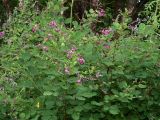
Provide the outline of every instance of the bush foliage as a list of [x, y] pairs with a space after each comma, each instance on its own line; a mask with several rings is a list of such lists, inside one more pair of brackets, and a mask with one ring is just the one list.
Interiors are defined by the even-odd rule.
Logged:
[[[60, 14], [65, 10], [61, 5], [61, 1], [56, 0], [53, 2], [49, 2], [47, 8], [38, 17], [28, 2], [21, 11], [15, 11], [11, 20], [5, 27], [5, 35], [1, 34], [0, 38], [3, 42], [0, 49], [0, 106], [0, 120], [159, 120], [160, 118], [160, 60], [160, 45], [157, 22], [151, 22], [154, 18], [151, 17], [146, 23], [140, 23], [136, 29], [128, 29], [129, 19], [124, 13], [124, 20], [121, 24], [116, 21], [108, 28], [104, 28], [100, 33], [94, 33], [91, 29], [91, 27], [97, 17], [97, 13], [93, 10], [87, 13], [87, 18], [83, 20], [83, 24], [65, 18]], [[67, 23], [71, 24], [71, 28], [66, 26]]]

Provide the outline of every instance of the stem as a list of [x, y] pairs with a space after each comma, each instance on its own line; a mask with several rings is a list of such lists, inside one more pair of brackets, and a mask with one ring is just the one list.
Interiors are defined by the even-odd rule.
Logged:
[[70, 23], [70, 28], [72, 24], [73, 12], [73, 8], [74, 0], [72, 0], [71, 7], [70, 18], [71, 18]]

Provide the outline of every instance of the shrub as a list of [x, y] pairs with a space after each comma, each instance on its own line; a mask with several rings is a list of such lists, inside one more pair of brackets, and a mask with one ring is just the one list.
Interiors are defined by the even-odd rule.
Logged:
[[[89, 28], [95, 15], [94, 13], [87, 15], [91, 17], [85, 20], [84, 19], [84, 24], [80, 25], [75, 21], [73, 22], [74, 28], [65, 28], [65, 22], [67, 22], [60, 14], [61, 10], [59, 1], [49, 2], [47, 9], [39, 16], [33, 15], [31, 11], [19, 13], [12, 21], [8, 26], [0, 53], [1, 58], [0, 87], [1, 91], [0, 104], [0, 119], [10, 120], [63, 120], [120, 120], [156, 120], [160, 119], [159, 113], [160, 101], [160, 88], [160, 68], [159, 39], [151, 25], [141, 23], [138, 28], [133, 34], [126, 29], [126, 23], [120, 24], [116, 22], [108, 29], [103, 30], [104, 35], [95, 35]], [[22, 15], [24, 19], [19, 19]], [[32, 21], [28, 19], [32, 17]]]

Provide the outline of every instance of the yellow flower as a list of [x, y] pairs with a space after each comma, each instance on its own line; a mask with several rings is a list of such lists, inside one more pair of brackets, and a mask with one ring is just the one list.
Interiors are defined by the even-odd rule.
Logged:
[[39, 101], [36, 105], [37, 108], [40, 108], [40, 104]]

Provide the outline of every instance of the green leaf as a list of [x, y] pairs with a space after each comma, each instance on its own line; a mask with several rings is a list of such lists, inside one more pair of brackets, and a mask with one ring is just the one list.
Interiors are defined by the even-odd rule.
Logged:
[[49, 91], [45, 91], [43, 94], [44, 96], [48, 96], [53, 95], [53, 93]]
[[92, 43], [88, 43], [85, 47], [86, 48], [82, 49], [83, 53], [84, 53], [84, 57], [88, 60], [92, 60], [93, 56], [92, 57], [93, 51], [93, 44]]
[[111, 97], [107, 95], [106, 94], [104, 98], [106, 103], [110, 102], [110, 99]]
[[19, 83], [19, 87], [25, 87], [30, 88], [34, 86], [32, 81], [28, 79], [21, 79]]
[[36, 116], [30, 120], [38, 120], [39, 119], [39, 115]]
[[45, 102], [46, 108], [49, 109], [53, 108], [55, 103], [55, 101], [51, 100], [49, 100]]
[[109, 67], [114, 65], [114, 63], [110, 61], [104, 61], [104, 64]]
[[103, 102], [101, 102], [91, 101], [91, 103], [92, 105], [101, 106], [103, 105]]
[[114, 105], [109, 108], [109, 112], [114, 115], [121, 113], [120, 112], [120, 111], [117, 105]]
[[31, 76], [35, 76], [35, 75], [39, 74], [38, 69], [34, 66], [28, 66], [28, 71]]
[[26, 118], [25, 117], [25, 113], [22, 113], [18, 116], [22, 119]]
[[139, 84], [138, 87], [143, 89], [144, 88], [148, 87], [147, 86], [142, 84]]
[[85, 98], [83, 97], [77, 96], [79, 97], [75, 97], [79, 100], [85, 100]]
[[109, 110], [109, 106], [108, 105], [104, 105], [104, 108], [103, 106], [104, 111], [108, 111]]
[[31, 56], [30, 54], [26, 52], [27, 53], [23, 53], [21, 56], [22, 59], [24, 60], [28, 60], [32, 57]]
[[119, 81], [119, 86], [122, 90], [122, 88], [126, 88], [127, 86], [127, 82], [125, 81], [121, 81], [120, 83]]
[[79, 105], [80, 106], [76, 106], [74, 109], [74, 111], [79, 112], [81, 112], [83, 110], [83, 106]]
[[90, 98], [97, 95], [95, 92], [87, 92], [85, 93], [84, 93], [81, 95], [87, 98]]
[[79, 120], [80, 114], [76, 112], [75, 111], [72, 115], [73, 120]]
[[121, 30], [122, 28], [122, 27], [118, 22], [114, 22], [113, 24], [113, 28], [116, 30]]
[[71, 18], [67, 18], [66, 20], [65, 18], [65, 24], [69, 24], [72, 20]]
[[141, 34], [145, 33], [146, 25], [143, 23], [142, 22], [139, 26], [138, 31], [139, 29], [139, 33], [143, 33]]
[[78, 28], [79, 28], [78, 22], [76, 21], [71, 22], [73, 23], [75, 29]]
[[150, 35], [154, 34], [154, 30], [153, 26], [146, 25], [143, 23], [142, 22], [139, 26], [138, 31], [140, 34], [145, 35]]

